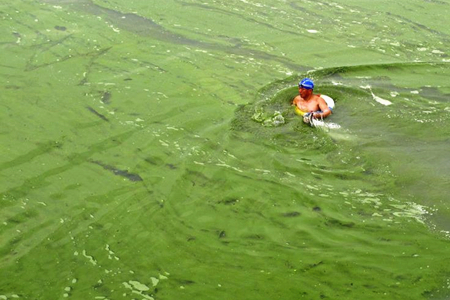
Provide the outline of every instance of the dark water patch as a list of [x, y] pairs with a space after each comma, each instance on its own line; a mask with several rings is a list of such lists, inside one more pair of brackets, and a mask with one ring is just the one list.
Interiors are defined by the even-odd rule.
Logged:
[[165, 166], [172, 170], [176, 170], [178, 168], [173, 164], [168, 163], [164, 165], [167, 165]]
[[449, 5], [448, 2], [437, 0], [423, 0], [426, 2], [438, 4], [447, 6]]
[[322, 261], [318, 261], [320, 262], [310, 264], [302, 268], [301, 271], [306, 272], [307, 272], [320, 266], [324, 264], [324, 262]]
[[425, 98], [428, 99], [441, 102], [442, 103], [447, 103], [450, 98], [450, 93], [442, 93], [437, 87], [423, 86], [420, 89], [420, 95]]
[[37, 210], [33, 209], [34, 210], [27, 209], [27, 210], [21, 213], [16, 214], [6, 219], [6, 223], [9, 224], [11, 224], [10, 223], [15, 225], [27, 222], [30, 219], [35, 218], [39, 215], [38, 214]]
[[249, 234], [251, 235], [246, 235], [245, 237], [246, 239], [257, 240], [262, 240], [266, 238], [262, 235], [258, 234]]
[[134, 182], [139, 181], [143, 181], [143, 179], [138, 174], [130, 173], [126, 170], [122, 170], [110, 165], [105, 164], [99, 161], [94, 160], [90, 160], [90, 162], [98, 165], [105, 169], [105, 170], [112, 171], [115, 175], [123, 177], [129, 180]]
[[85, 107], [91, 112], [97, 116], [98, 117], [107, 122], [109, 122], [109, 119], [107, 118], [103, 115], [98, 112], [93, 108], [89, 106]]
[[154, 166], [160, 166], [164, 164], [165, 162], [162, 158], [154, 156], [150, 156], [145, 158], [144, 157], [144, 161]]
[[65, 31], [68, 29], [66, 27], [62, 26], [55, 26], [54, 28], [59, 31]]
[[211, 179], [202, 173], [200, 172], [188, 169], [183, 176], [183, 181], [187, 180], [186, 181], [191, 183], [191, 186], [204, 187], [210, 185], [211, 181]]
[[99, 121], [97, 120], [93, 121], [87, 122], [70, 122], [70, 124], [76, 128], [81, 129], [87, 129], [97, 127], [99, 125]]
[[68, 196], [64, 193], [56, 193], [49, 195], [49, 198], [53, 200], [61, 200], [66, 198]]
[[51, 152], [56, 149], [60, 149], [63, 145], [62, 143], [55, 141], [51, 141], [43, 143], [39, 143], [37, 148], [28, 152], [28, 153], [19, 156], [12, 160], [8, 162], [1, 163], [0, 166], [0, 171], [3, 171], [7, 169], [12, 167], [16, 167], [25, 163], [31, 162], [34, 159], [44, 154], [47, 154]]
[[230, 205], [237, 205], [235, 204], [239, 203], [239, 199], [233, 198], [229, 198], [225, 199], [218, 201], [219, 204]]
[[18, 254], [18, 252], [14, 250], [22, 241], [23, 243], [23, 236], [19, 235], [18, 235], [7, 241], [8, 242], [0, 247], [0, 254], [2, 258], [1, 262], [2, 264], [7, 260], [11, 260], [15, 258]]
[[101, 97], [101, 101], [105, 104], [109, 105], [111, 103], [111, 99], [112, 95], [111, 92], [107, 91], [106, 91], [102, 93]]
[[291, 218], [293, 217], [297, 217], [301, 215], [301, 213], [296, 211], [292, 211], [294, 212], [287, 212], [282, 214], [283, 217]]
[[4, 68], [12, 69], [13, 70], [14, 69], [18, 69], [14, 66], [8, 65], [6, 65], [2, 63], [0, 63], [0, 66]]
[[336, 226], [340, 227], [351, 228], [355, 226], [355, 223], [353, 222], [347, 222], [335, 219], [328, 219], [325, 224], [327, 226]]
[[15, 85], [7, 85], [3, 87], [6, 89], [18, 90], [22, 88], [22, 87]]
[[64, 189], [66, 191], [70, 190], [74, 190], [80, 188], [80, 184], [71, 184], [67, 185]]
[[177, 280], [176, 280], [179, 284], [183, 286], [186, 285], [192, 285], [196, 283], [195, 281], [184, 279], [179, 279]]
[[[291, 8], [300, 12], [306, 16], [310, 17], [317, 19], [322, 18], [322, 15], [319, 14], [317, 10], [314, 10], [304, 5], [301, 5], [297, 2], [291, 1], [290, 0], [289, 5]], [[322, 2], [320, 2], [321, 4], [329, 6], [327, 5], [329, 4]]]

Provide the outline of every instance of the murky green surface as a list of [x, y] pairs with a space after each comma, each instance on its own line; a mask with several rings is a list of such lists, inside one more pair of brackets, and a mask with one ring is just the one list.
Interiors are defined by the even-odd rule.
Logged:
[[[450, 209], [449, 205], [450, 61], [449, 1], [333, 1], [153, 1], [1, 1], [0, 66], [1, 89], [0, 101], [0, 299], [423, 299], [447, 299], [450, 295]], [[296, 82], [306, 75], [316, 80], [316, 92], [332, 96], [338, 104], [327, 123], [337, 126], [309, 128], [293, 111], [289, 101], [296, 95]], [[274, 114], [280, 116], [282, 123], [272, 123]]]

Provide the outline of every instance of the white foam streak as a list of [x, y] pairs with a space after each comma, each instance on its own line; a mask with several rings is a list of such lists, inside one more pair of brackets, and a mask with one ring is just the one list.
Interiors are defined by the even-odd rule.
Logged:
[[311, 122], [313, 127], [318, 127], [330, 129], [337, 129], [342, 127], [340, 125], [335, 123], [325, 122], [322, 120], [316, 119], [312, 119]]
[[371, 89], [371, 86], [367, 85], [369, 86], [359, 86], [364, 89], [369, 89], [372, 96], [375, 101], [383, 105], [387, 106], [392, 105], [392, 102], [388, 100], [387, 100], [375, 95]]

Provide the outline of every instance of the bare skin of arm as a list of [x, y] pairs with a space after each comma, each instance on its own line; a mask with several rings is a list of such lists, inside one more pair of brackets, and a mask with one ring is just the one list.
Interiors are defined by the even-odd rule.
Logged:
[[315, 113], [313, 114], [314, 118], [324, 118], [330, 115], [331, 113], [331, 111], [324, 99], [318, 96], [317, 103], [319, 107], [322, 112], [323, 113]]

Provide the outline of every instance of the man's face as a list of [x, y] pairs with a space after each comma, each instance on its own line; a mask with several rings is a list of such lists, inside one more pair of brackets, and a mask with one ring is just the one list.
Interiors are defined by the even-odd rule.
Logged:
[[300, 86], [299, 89], [299, 93], [302, 98], [305, 99], [312, 93], [312, 90], [310, 89], [306, 89]]

